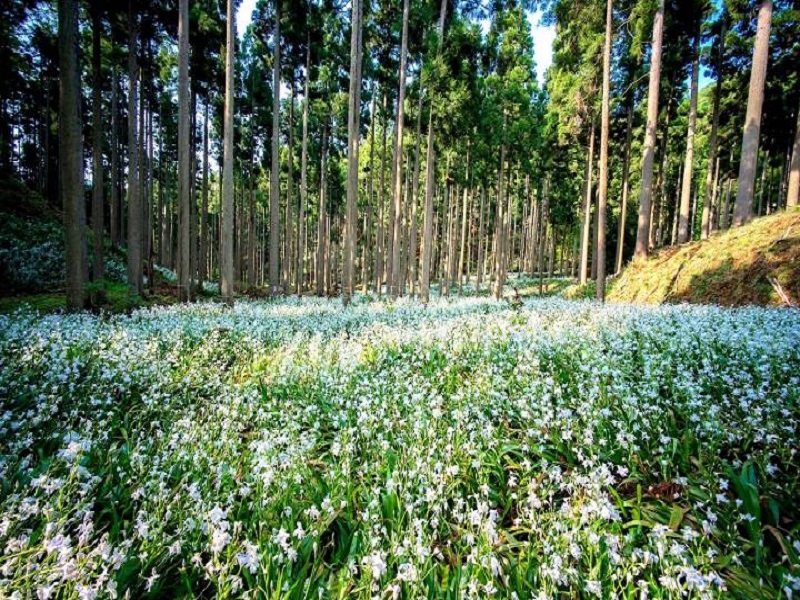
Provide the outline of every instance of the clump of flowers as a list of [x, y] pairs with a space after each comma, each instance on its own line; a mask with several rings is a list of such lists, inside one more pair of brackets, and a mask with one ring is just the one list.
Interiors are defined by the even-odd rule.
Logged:
[[0, 319], [0, 598], [172, 597], [176, 595], [387, 598], [443, 596], [512, 598], [605, 597], [663, 598], [790, 597], [800, 594], [800, 525], [796, 508], [800, 406], [800, 313], [792, 310], [611, 306], [551, 299], [528, 302], [518, 310], [486, 298], [438, 299], [423, 307], [408, 298], [387, 303], [362, 295], [345, 310], [332, 300], [310, 299], [239, 303], [232, 309], [211, 303], [144, 309], [127, 316], [44, 315], [23, 311]]

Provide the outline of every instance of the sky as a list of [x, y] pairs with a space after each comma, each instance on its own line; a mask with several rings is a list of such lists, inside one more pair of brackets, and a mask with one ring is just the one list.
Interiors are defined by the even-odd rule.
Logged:
[[[552, 63], [552, 49], [555, 38], [555, 26], [541, 26], [541, 14], [530, 12], [528, 18], [534, 43], [534, 54], [537, 70], [537, 78], [541, 86], [545, 83], [545, 73]], [[243, 0], [237, 12], [236, 22], [237, 32], [241, 37], [251, 21], [252, 16], [257, 0]]]

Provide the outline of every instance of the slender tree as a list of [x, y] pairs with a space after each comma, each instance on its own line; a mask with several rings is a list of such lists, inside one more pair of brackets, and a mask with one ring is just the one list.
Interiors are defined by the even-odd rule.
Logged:
[[66, 273], [67, 277], [66, 300], [68, 310], [80, 310], [84, 304], [84, 285], [85, 227], [86, 221], [83, 197], [83, 152], [80, 104], [79, 13], [77, 0], [59, 0], [58, 9], [59, 53], [59, 180], [66, 232]]
[[402, 166], [404, 119], [404, 109], [406, 90], [406, 75], [409, 17], [409, 0], [404, 0], [401, 41], [401, 49], [399, 73], [399, 81], [396, 120], [394, 144], [394, 159], [392, 193], [393, 213], [391, 255], [392, 275], [390, 283], [390, 294], [394, 299], [399, 295], [402, 284], [402, 278], [400, 261], [401, 249], [402, 194], [403, 190], [403, 173]]
[[647, 117], [643, 155], [639, 213], [635, 254], [635, 258], [642, 258], [647, 256], [649, 248], [650, 224], [653, 187], [652, 183], [656, 141], [660, 81], [663, 38], [664, 0], [658, 0], [658, 6], [654, 17], [648, 94]]
[[271, 165], [270, 192], [269, 266], [269, 272], [270, 294], [274, 296], [279, 293], [280, 279], [280, 224], [279, 220], [280, 186], [280, 96], [281, 74], [281, 32], [280, 27], [281, 13], [280, 8], [281, 0], [275, 0], [275, 11], [273, 37], [273, 95], [272, 118]]
[[720, 107], [722, 92], [722, 64], [725, 48], [725, 27], [723, 27], [718, 42], [716, 65], [717, 78], [714, 91], [712, 114], [712, 125], [710, 134], [706, 178], [701, 226], [701, 239], [708, 239], [712, 228], [712, 205], [714, 198], [714, 189], [716, 185], [716, 178], [714, 174], [715, 167], [718, 163], [718, 133], [720, 118]]
[[191, 299], [191, 285], [192, 275], [190, 267], [190, 252], [191, 236], [190, 232], [192, 195], [191, 190], [192, 169], [190, 151], [190, 132], [191, 124], [190, 113], [189, 66], [189, 0], [179, 0], [178, 24], [178, 187], [179, 223], [179, 241], [178, 290], [180, 300], [187, 301]]
[[[697, 117], [698, 89], [700, 62], [700, 37], [699, 32], [695, 38], [693, 50], [693, 59], [690, 92], [690, 103], [688, 119], [687, 141], [679, 209], [679, 215], [677, 241], [680, 245], [690, 240], [691, 229], [690, 224], [690, 215], [692, 183], [694, 168], [694, 156], [695, 136]], [[692, 220], [695, 215], [691, 215]]]
[[348, 120], [348, 165], [346, 214], [344, 244], [342, 297], [345, 307], [350, 303], [354, 288], [354, 265], [356, 226], [357, 215], [356, 208], [358, 193], [359, 133], [359, 121], [361, 80], [360, 65], [362, 52], [361, 35], [362, 23], [361, 8], [362, 0], [353, 0], [352, 7], [350, 56], [351, 60], [350, 71]]
[[751, 217], [759, 144], [760, 128], [768, 57], [770, 28], [773, 4], [771, 0], [763, 0], [759, 6], [757, 30], [754, 47], [746, 116], [742, 140], [740, 163], [736, 201], [734, 207], [733, 226], [739, 226], [749, 221]]
[[93, 79], [92, 102], [92, 218], [93, 244], [93, 281], [100, 282], [104, 276], [104, 259], [103, 255], [104, 235], [104, 188], [103, 165], [103, 130], [102, 107], [102, 52], [101, 47], [102, 25], [102, 16], [99, 4], [95, 2], [91, 7], [92, 29], [92, 75]]
[[137, 82], [139, 74], [137, 57], [138, 51], [138, 16], [135, 11], [133, 0], [129, 0], [128, 15], [128, 118], [128, 234], [128, 254], [127, 269], [129, 292], [133, 297], [141, 294], [143, 287], [142, 262], [142, 218], [143, 214], [140, 185], [138, 118], [138, 87]]
[[787, 199], [786, 204], [788, 208], [793, 208], [798, 206], [798, 196], [800, 196], [800, 106], [798, 106], [796, 118], [796, 125], [790, 167], [788, 181]]
[[[234, 157], [234, 81], [235, 21], [234, 0], [228, 0], [227, 7], [226, 36], [225, 71], [225, 94], [223, 144], [222, 205], [222, 222], [220, 248], [221, 284], [220, 289], [223, 300], [229, 305], [233, 305], [234, 293], [234, 177], [233, 169]], [[275, 230], [270, 231], [271, 236]]]
[[605, 230], [608, 188], [608, 166], [610, 117], [609, 119], [610, 102], [611, 53], [612, 35], [612, 0], [607, 0], [605, 42], [604, 46], [601, 127], [599, 178], [597, 225], [597, 245], [596, 249], [597, 263], [596, 298], [601, 301], [605, 300], [606, 242], [606, 234]]

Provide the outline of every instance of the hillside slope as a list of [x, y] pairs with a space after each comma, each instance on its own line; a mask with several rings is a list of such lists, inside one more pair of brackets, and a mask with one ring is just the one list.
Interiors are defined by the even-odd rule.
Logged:
[[708, 240], [666, 249], [643, 261], [633, 261], [611, 285], [607, 299], [614, 302], [654, 303], [711, 303], [730, 306], [752, 304], [777, 306], [785, 304], [770, 279], [777, 280], [781, 288], [796, 306], [800, 300], [800, 210], [795, 210], [757, 219], [746, 226], [725, 231], [714, 235]]

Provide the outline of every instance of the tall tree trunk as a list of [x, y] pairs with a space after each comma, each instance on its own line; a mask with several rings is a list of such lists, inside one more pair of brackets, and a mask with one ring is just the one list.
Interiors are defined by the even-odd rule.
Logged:
[[423, 97], [422, 89], [420, 89], [418, 102], [414, 160], [411, 199], [410, 226], [409, 237], [409, 253], [411, 292], [411, 296], [416, 296], [417, 292], [418, 276], [418, 220], [417, 213], [419, 201], [420, 165], [422, 101]]
[[800, 195], [800, 105], [797, 110], [796, 121], [796, 127], [789, 171], [787, 188], [786, 204], [787, 208], [793, 208], [798, 206], [798, 198]]
[[608, 152], [610, 121], [609, 113], [610, 109], [610, 86], [612, 19], [612, 0], [607, 0], [605, 41], [601, 131], [598, 202], [597, 261], [596, 298], [601, 301], [605, 301], [606, 243], [606, 234], [605, 230], [608, 188]]
[[82, 139], [79, 49], [79, 13], [77, 0], [60, 0], [58, 6], [59, 46], [59, 179], [66, 234], [66, 297], [67, 309], [72, 311], [82, 309], [84, 305], [84, 272], [83, 259], [85, 252], [85, 228], [86, 220], [83, 193], [83, 150]]
[[712, 125], [710, 135], [707, 168], [701, 226], [701, 239], [707, 239], [712, 229], [712, 206], [714, 198], [715, 176], [714, 170], [718, 162], [717, 158], [718, 148], [718, 131], [720, 116], [720, 111], [722, 76], [722, 64], [725, 48], [725, 27], [723, 26], [718, 42], [716, 65], [717, 79], [715, 86], [712, 113]]
[[358, 188], [360, 99], [361, 85], [360, 65], [362, 52], [361, 41], [362, 15], [361, 17], [362, 0], [354, 0], [352, 4], [351, 39], [350, 49], [351, 57], [349, 91], [348, 124], [348, 168], [346, 218], [344, 238], [342, 297], [344, 306], [349, 306], [354, 289], [354, 267]]
[[294, 202], [294, 138], [293, 129], [295, 90], [294, 81], [290, 81], [290, 89], [288, 121], [287, 158], [287, 191], [285, 208], [283, 256], [282, 266], [283, 288], [287, 294], [291, 291], [292, 284], [293, 256], [293, 247], [292, 240], [293, 236]]
[[[426, 188], [423, 230], [422, 268], [422, 280], [420, 284], [420, 294], [423, 302], [427, 303], [429, 299], [431, 263], [433, 248], [432, 249], [433, 219], [434, 165], [435, 161], [434, 148], [433, 113], [433, 103], [429, 102], [429, 118], [427, 138], [426, 167]], [[438, 44], [437, 57], [441, 52], [443, 41], [447, 4], [447, 0], [441, 0], [440, 15], [438, 27]]]
[[280, 281], [280, 218], [279, 214], [280, 192], [280, 88], [281, 84], [280, 59], [281, 52], [280, 23], [281, 18], [280, 9], [281, 1], [276, 1], [275, 6], [275, 19], [273, 35], [274, 50], [273, 57], [273, 99], [272, 114], [271, 167], [270, 191], [269, 270], [270, 293], [273, 297], [279, 293]]
[[104, 235], [104, 189], [103, 166], [103, 135], [102, 112], [102, 63], [101, 48], [102, 20], [99, 6], [94, 4], [91, 11], [92, 15], [92, 61], [93, 83], [93, 118], [92, 181], [93, 185], [92, 204], [93, 254], [94, 258], [93, 271], [93, 281], [101, 281], [104, 276], [103, 251]]
[[632, 136], [633, 107], [631, 103], [628, 108], [626, 131], [626, 137], [623, 164], [622, 181], [622, 194], [618, 237], [615, 274], [619, 274], [622, 270], [627, 213], [627, 205], [629, 190], [630, 155]]
[[[224, 302], [233, 306], [234, 296], [234, 174], [233, 170], [234, 154], [234, 102], [235, 92], [234, 88], [235, 42], [235, 21], [234, 0], [228, 0], [227, 8], [225, 69], [225, 95], [223, 147], [222, 200], [222, 215], [220, 249], [221, 281], [221, 294]], [[271, 235], [276, 231], [271, 229]]]
[[384, 261], [385, 255], [384, 251], [385, 243], [384, 207], [386, 159], [387, 159], [387, 139], [388, 121], [386, 114], [387, 97], [384, 91], [382, 104], [383, 108], [382, 149], [380, 170], [378, 197], [378, 214], [376, 238], [376, 292], [379, 297], [381, 296], [384, 279]]
[[141, 295], [142, 288], [142, 212], [139, 177], [138, 121], [136, 117], [138, 113], [137, 83], [138, 73], [137, 57], [138, 49], [138, 17], [135, 12], [133, 0], [129, 0], [128, 23], [129, 32], [128, 67], [129, 87], [128, 104], [128, 250], [127, 270], [129, 293], [134, 296]]
[[392, 274], [390, 282], [390, 294], [392, 298], [396, 298], [400, 292], [402, 278], [400, 264], [402, 205], [403, 174], [402, 167], [404, 119], [404, 109], [406, 90], [406, 75], [409, 13], [409, 0], [404, 0], [402, 28], [398, 94], [394, 142], [392, 198], [393, 212], [394, 217], [392, 225], [392, 249], [391, 260]]
[[110, 226], [109, 230], [112, 247], [117, 248], [120, 242], [121, 209], [120, 196], [120, 190], [119, 129], [119, 120], [118, 91], [119, 83], [116, 65], [112, 68], [111, 91], [111, 187], [110, 220]]
[[300, 206], [298, 218], [298, 247], [297, 280], [296, 292], [299, 297], [303, 291], [304, 271], [305, 265], [306, 229], [307, 185], [308, 139], [308, 118], [310, 102], [309, 92], [310, 88], [310, 62], [311, 58], [310, 33], [307, 37], [306, 60], [306, 69], [304, 85], [304, 100], [302, 120], [301, 165], [300, 198]]
[[504, 165], [506, 157], [506, 149], [505, 136], [507, 115], [504, 110], [501, 136], [500, 159], [499, 170], [498, 174], [496, 240], [495, 273], [495, 286], [494, 295], [497, 300], [502, 298], [506, 274], [505, 270], [506, 260], [506, 229], [509, 216], [504, 203]]
[[316, 262], [315, 276], [316, 292], [318, 296], [324, 296], [326, 287], [325, 284], [325, 259], [326, 237], [327, 210], [326, 195], [326, 172], [327, 144], [328, 126], [327, 121], [323, 123], [322, 132], [322, 136], [319, 201], [318, 212], [317, 237]]
[[740, 226], [749, 221], [751, 217], [761, 121], [768, 56], [768, 49], [773, 0], [763, 0], [759, 6], [757, 31], [755, 40], [745, 125], [743, 133], [737, 194], [735, 203], [733, 225]]
[[179, 244], [178, 287], [180, 301], [191, 301], [191, 290], [190, 248], [191, 240], [190, 228], [191, 220], [191, 149], [190, 130], [191, 126], [190, 115], [189, 64], [189, 0], [179, 0], [178, 43], [178, 192], [179, 214]]
[[486, 196], [485, 189], [481, 184], [481, 194], [479, 220], [477, 245], [478, 243], [477, 258], [476, 291], [476, 295], [480, 295], [480, 291], [484, 272], [485, 239], [484, 232], [484, 211]]
[[[588, 265], [590, 246], [592, 203], [592, 181], [594, 154], [595, 132], [594, 122], [592, 121], [590, 125], [591, 129], [590, 133], [589, 152], [587, 164], [586, 187], [586, 192], [584, 204], [582, 223], [581, 242], [581, 251], [579, 281], [580, 285], [586, 284], [588, 277]], [[543, 230], [539, 227], [539, 235], [543, 235]]]
[[652, 183], [658, 113], [659, 88], [661, 73], [661, 66], [663, 35], [664, 0], [659, 0], [658, 6], [654, 19], [648, 94], [647, 120], [643, 153], [640, 200], [635, 257], [642, 258], [647, 256], [649, 248], [651, 206], [652, 198]]
[[690, 94], [690, 103], [688, 119], [687, 141], [680, 201], [677, 243], [682, 244], [690, 241], [691, 228], [690, 223], [690, 215], [694, 166], [694, 144], [697, 116], [698, 89], [700, 62], [700, 37], [699, 32], [695, 38], [693, 51], [694, 55], [692, 70]]
[[201, 288], [208, 275], [208, 261], [209, 239], [208, 222], [209, 192], [209, 112], [210, 98], [206, 97], [204, 109], [203, 134], [203, 154], [202, 177], [203, 186], [200, 224], [199, 257], [199, 277]]

